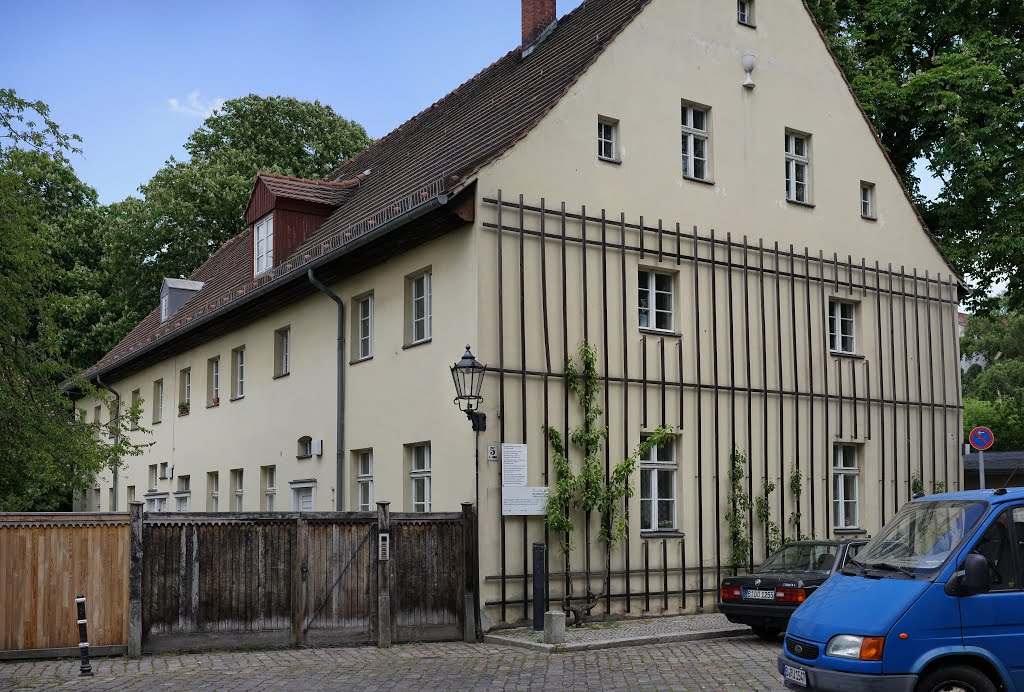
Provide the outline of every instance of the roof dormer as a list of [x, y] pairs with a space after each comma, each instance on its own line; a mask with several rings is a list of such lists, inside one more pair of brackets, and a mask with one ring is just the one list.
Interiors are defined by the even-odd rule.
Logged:
[[163, 278], [160, 294], [160, 317], [161, 323], [166, 322], [176, 313], [178, 309], [205, 286], [203, 282], [183, 279], [169, 278]]

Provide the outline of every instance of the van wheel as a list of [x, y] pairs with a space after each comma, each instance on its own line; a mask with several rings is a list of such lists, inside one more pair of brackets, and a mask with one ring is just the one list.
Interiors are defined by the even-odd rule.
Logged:
[[915, 692], [996, 692], [996, 688], [989, 678], [975, 668], [964, 666], [952, 666], [939, 669], [922, 678], [917, 687]]
[[752, 626], [752, 629], [757, 636], [762, 640], [767, 641], [774, 641], [777, 637], [780, 631], [779, 628], [767, 626]]

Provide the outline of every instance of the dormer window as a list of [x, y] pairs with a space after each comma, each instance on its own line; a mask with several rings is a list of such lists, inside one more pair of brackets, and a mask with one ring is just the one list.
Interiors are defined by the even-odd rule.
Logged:
[[203, 288], [204, 282], [172, 278], [165, 278], [162, 283], [160, 295], [160, 315], [161, 323], [166, 322], [174, 316], [180, 307], [186, 303], [199, 291]]
[[165, 294], [166, 295], [161, 296], [161, 322], [165, 322], [169, 317], [169, 296]]
[[255, 223], [253, 232], [254, 260], [254, 276], [258, 275], [270, 270], [273, 266], [273, 214], [269, 214]]

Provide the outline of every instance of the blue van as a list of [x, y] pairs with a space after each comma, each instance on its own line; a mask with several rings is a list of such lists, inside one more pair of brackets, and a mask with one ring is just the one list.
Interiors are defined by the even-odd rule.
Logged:
[[794, 690], [937, 692], [1024, 692], [1024, 489], [998, 489], [941, 494], [920, 498], [906, 504], [875, 538], [799, 607], [790, 620], [777, 666], [787, 687]]

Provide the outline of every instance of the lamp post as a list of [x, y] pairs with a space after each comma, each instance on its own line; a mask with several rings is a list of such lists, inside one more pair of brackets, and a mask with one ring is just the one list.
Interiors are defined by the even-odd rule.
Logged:
[[476, 533], [472, 572], [473, 592], [473, 614], [477, 641], [479, 640], [480, 622], [479, 577], [479, 434], [486, 430], [486, 414], [479, 410], [483, 400], [480, 394], [486, 367], [477, 361], [467, 343], [465, 352], [460, 361], [450, 367], [456, 391], [456, 396], [453, 403], [466, 414], [471, 423], [475, 436], [474, 444], [475, 478], [474, 525]]

